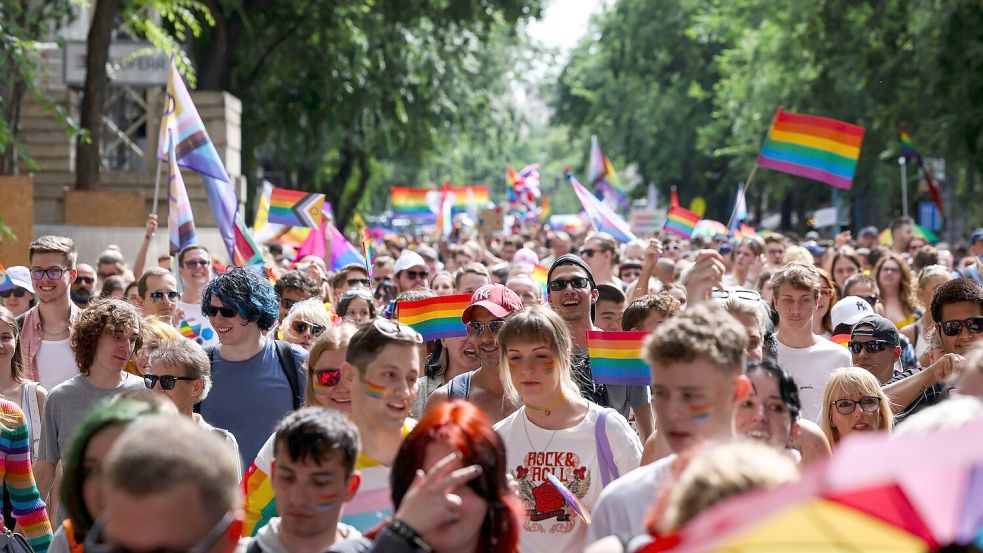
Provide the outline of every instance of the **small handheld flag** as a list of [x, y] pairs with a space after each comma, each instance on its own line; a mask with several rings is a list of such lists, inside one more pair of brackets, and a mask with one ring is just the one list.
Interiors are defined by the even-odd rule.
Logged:
[[323, 194], [274, 187], [271, 192], [268, 216], [268, 222], [273, 223], [301, 227], [318, 228], [320, 224], [325, 197]]
[[600, 384], [610, 384], [628, 386], [647, 386], [651, 384], [651, 376], [649, 367], [641, 357], [642, 343], [650, 333], [637, 331], [627, 332], [603, 331], [587, 331], [591, 370], [594, 381]]
[[687, 239], [691, 237], [700, 218], [696, 213], [677, 205], [670, 207], [664, 227], [663, 231], [672, 233]]
[[408, 325], [421, 334], [425, 341], [446, 338], [462, 337], [466, 335], [466, 329], [461, 319], [464, 310], [470, 303], [471, 297], [468, 293], [459, 295], [443, 296], [413, 301], [399, 301], [397, 307], [397, 322]]

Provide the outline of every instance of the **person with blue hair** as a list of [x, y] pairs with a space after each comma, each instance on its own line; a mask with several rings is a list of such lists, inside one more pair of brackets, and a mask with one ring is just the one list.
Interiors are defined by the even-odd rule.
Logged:
[[265, 336], [278, 319], [278, 301], [273, 288], [264, 276], [250, 268], [234, 267], [208, 283], [202, 293], [202, 311], [216, 332], [220, 343], [213, 348], [206, 348], [211, 364], [212, 390], [200, 405], [200, 415], [214, 426], [227, 429], [234, 435], [239, 445], [244, 467], [249, 465], [269, 435], [269, 429], [275, 427], [284, 415], [302, 405], [304, 400], [304, 370], [307, 354], [302, 348]]

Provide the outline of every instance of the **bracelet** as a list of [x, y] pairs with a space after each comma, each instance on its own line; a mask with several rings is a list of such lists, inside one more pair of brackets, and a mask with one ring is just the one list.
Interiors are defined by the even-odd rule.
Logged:
[[390, 532], [406, 541], [416, 549], [425, 553], [432, 553], [433, 548], [429, 546], [413, 528], [401, 520], [393, 518], [385, 525]]

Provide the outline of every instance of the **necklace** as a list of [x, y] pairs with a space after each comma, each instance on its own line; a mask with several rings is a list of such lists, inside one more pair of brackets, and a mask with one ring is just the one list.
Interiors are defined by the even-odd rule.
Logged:
[[528, 430], [527, 416], [523, 412], [522, 419], [524, 431], [531, 449], [536, 453], [548, 451], [550, 446], [558, 431], [558, 429], [554, 429], [552, 434], [545, 446], [542, 450], [537, 449], [532, 440]]
[[558, 398], [549, 404], [545, 406], [541, 407], [535, 406], [527, 403], [524, 405], [528, 408], [538, 412], [543, 412], [547, 416], [551, 415], [551, 410], [561, 403], [565, 398], [562, 389]]

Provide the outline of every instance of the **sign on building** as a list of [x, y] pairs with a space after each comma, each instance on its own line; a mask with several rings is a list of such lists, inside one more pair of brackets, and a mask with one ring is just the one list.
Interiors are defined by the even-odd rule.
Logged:
[[[140, 42], [115, 42], [110, 45], [107, 64], [109, 77], [112, 83], [118, 85], [143, 86], [166, 86], [169, 58], [166, 53], [153, 49], [152, 44]], [[67, 86], [83, 86], [86, 74], [86, 43], [82, 41], [67, 41], [64, 50], [64, 80]]]

